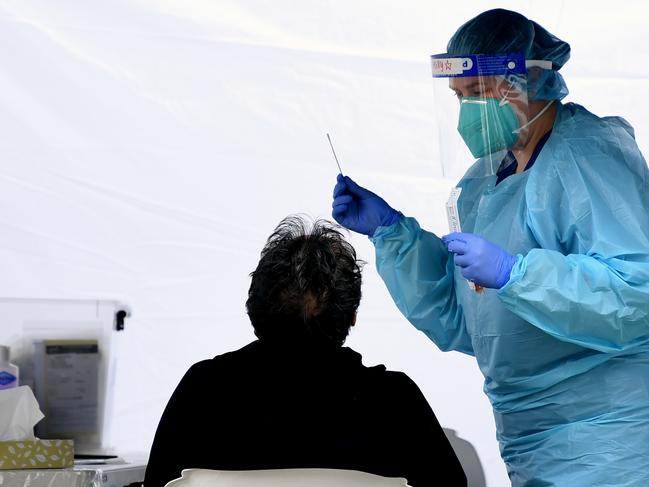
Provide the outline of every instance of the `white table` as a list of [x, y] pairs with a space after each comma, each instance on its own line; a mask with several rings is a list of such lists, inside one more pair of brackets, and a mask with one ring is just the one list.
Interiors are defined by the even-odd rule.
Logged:
[[95, 464], [84, 463], [76, 465], [72, 468], [64, 469], [4, 470], [0, 470], [0, 487], [22, 487], [26, 485], [33, 487], [125, 487], [143, 482], [146, 466], [145, 462], [130, 462], [124, 460]]

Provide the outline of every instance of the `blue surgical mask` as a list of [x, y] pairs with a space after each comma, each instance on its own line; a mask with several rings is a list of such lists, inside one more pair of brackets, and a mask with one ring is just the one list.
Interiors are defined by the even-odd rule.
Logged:
[[458, 130], [474, 157], [480, 158], [493, 153], [513, 147], [517, 140], [520, 129], [520, 123], [509, 101], [492, 98], [464, 97], [461, 101]]

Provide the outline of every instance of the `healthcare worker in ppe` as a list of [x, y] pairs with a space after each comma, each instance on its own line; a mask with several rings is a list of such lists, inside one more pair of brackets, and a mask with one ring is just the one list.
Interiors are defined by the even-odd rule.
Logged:
[[[375, 194], [340, 174], [334, 190], [333, 217], [346, 228], [368, 235], [375, 246], [377, 268], [402, 314], [442, 350], [455, 350], [474, 356], [485, 378], [484, 390], [492, 403], [501, 453], [514, 487], [551, 486], [649, 486], [649, 171], [634, 139], [633, 128], [620, 117], [597, 117], [578, 104], [560, 102], [568, 90], [558, 71], [569, 58], [570, 46], [522, 15], [504, 10], [491, 10], [462, 25], [448, 43], [446, 55], [433, 56], [433, 75], [443, 76], [459, 102], [459, 132], [477, 160], [457, 185], [462, 189], [457, 206], [463, 232], [439, 237], [420, 228], [416, 220], [402, 215]], [[484, 288], [471, 289], [468, 280]]]

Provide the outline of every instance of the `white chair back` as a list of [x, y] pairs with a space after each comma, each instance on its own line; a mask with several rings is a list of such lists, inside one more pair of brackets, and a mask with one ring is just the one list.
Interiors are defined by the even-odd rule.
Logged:
[[354, 487], [403, 487], [408, 485], [404, 478], [389, 478], [357, 471], [329, 469], [287, 469], [240, 471], [228, 471], [197, 469], [182, 470], [182, 477], [168, 483], [165, 487], [310, 487], [331, 487], [335, 486]]

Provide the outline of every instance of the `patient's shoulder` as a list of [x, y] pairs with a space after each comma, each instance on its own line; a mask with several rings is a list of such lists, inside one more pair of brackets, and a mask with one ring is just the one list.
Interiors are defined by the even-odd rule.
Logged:
[[418, 386], [406, 373], [399, 371], [388, 370], [382, 365], [365, 368], [367, 374], [374, 378], [368, 382], [374, 383], [374, 388], [376, 392], [385, 398], [397, 397], [406, 402], [412, 400], [420, 400], [423, 396]]
[[421, 395], [421, 391], [417, 385], [406, 373], [399, 371], [393, 371], [387, 370], [385, 373], [385, 379], [387, 387], [390, 387], [405, 394], [414, 395]]
[[209, 376], [213, 377], [217, 374], [224, 372], [233, 368], [238, 368], [245, 364], [249, 364], [256, 354], [255, 349], [255, 341], [238, 350], [226, 352], [215, 356], [213, 358], [200, 361], [193, 364], [186, 373], [186, 378], [195, 379], [200, 377]]

